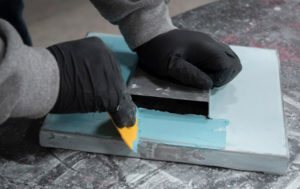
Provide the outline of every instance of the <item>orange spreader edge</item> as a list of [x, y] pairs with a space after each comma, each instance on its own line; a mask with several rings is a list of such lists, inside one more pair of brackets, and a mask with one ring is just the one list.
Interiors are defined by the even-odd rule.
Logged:
[[113, 124], [117, 129], [121, 136], [121, 137], [129, 148], [132, 150], [133, 150], [133, 146], [132, 148], [133, 142], [137, 139], [138, 125], [137, 127], [138, 123], [137, 117], [134, 125], [129, 127], [127, 126], [126, 126], [122, 128], [118, 128], [114, 121], [113, 120], [111, 116], [111, 121], [112, 119]]

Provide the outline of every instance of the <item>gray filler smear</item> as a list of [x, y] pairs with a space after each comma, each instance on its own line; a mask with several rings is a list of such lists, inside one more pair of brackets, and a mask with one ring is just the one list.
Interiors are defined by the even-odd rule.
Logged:
[[178, 84], [174, 82], [160, 79], [153, 76], [145, 72], [141, 68], [137, 67], [133, 73], [128, 83], [128, 88], [133, 100], [137, 106], [145, 108], [171, 112], [171, 113], [188, 114], [199, 114], [203, 115], [208, 116], [209, 104], [209, 90], [204, 90]]

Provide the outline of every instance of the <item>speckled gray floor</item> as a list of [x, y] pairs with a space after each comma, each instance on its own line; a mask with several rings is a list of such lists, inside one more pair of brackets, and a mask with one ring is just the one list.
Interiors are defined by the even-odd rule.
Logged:
[[33, 128], [40, 124], [40, 120], [10, 120], [0, 127], [0, 188], [144, 188], [252, 188], [273, 188], [277, 189], [287, 188], [291, 189], [300, 188], [300, 88], [300, 0], [229, 0], [214, 3], [188, 12], [174, 18], [174, 23], [181, 28], [201, 31], [209, 33], [229, 44], [277, 49], [280, 55], [281, 67], [281, 77], [286, 125], [288, 132], [291, 159], [287, 174], [283, 176], [277, 176], [209, 167], [144, 160], [65, 150], [42, 148], [35, 144], [37, 131]]

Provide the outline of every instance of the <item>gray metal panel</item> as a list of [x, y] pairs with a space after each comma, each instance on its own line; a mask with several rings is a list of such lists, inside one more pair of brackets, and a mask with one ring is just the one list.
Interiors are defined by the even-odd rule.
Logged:
[[133, 100], [137, 106], [146, 108], [151, 109], [155, 109], [174, 113], [189, 114], [200, 114], [208, 116], [209, 102], [209, 90], [198, 89], [190, 86], [186, 86], [179, 84], [175, 82], [169, 81], [152, 76], [138, 67], [137, 67], [133, 73], [129, 81], [128, 86], [129, 91], [132, 96]]
[[186, 86], [169, 81], [160, 79], [156, 77], [150, 75], [146, 72], [141, 69], [142, 68], [137, 67], [129, 80], [128, 87], [130, 94], [135, 95], [152, 96], [162, 98], [169, 98], [183, 100], [192, 101], [205, 102], [209, 102], [209, 91], [207, 90], [198, 89], [193, 87]]

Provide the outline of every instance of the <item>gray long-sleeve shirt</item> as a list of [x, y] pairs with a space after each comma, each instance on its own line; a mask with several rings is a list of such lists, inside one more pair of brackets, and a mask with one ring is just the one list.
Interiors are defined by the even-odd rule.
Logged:
[[133, 49], [158, 35], [169, 31], [175, 28], [172, 23], [169, 14], [168, 8], [165, 0], [90, 0], [99, 11], [103, 17], [110, 21], [112, 24], [116, 24], [119, 26], [120, 30], [129, 46]]
[[[59, 92], [59, 70], [55, 59], [47, 49], [39, 48], [34, 48], [24, 45], [17, 31], [6, 21], [0, 19], [0, 124], [10, 117], [21, 117], [36, 118], [44, 116], [51, 110], [55, 103]], [[176, 28], [172, 24], [168, 12], [168, 8], [164, 0], [90, 0], [104, 17], [112, 23], [118, 25], [129, 46], [133, 49], [152, 39], [158, 35], [169, 31]]]

